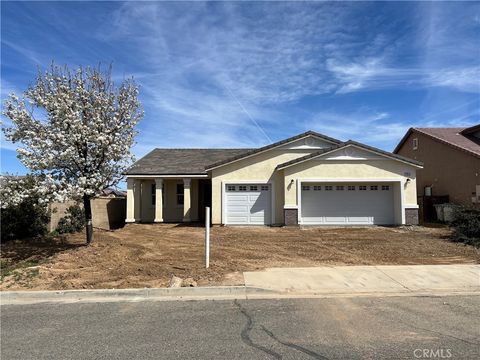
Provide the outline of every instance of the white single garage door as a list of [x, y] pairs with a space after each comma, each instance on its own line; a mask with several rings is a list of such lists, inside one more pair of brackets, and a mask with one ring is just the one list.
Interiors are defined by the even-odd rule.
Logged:
[[392, 183], [316, 183], [302, 183], [301, 198], [301, 215], [303, 224], [347, 225], [394, 224], [394, 204], [393, 187]]
[[271, 223], [271, 186], [267, 184], [227, 184], [225, 190], [225, 224], [251, 225], [266, 225]]

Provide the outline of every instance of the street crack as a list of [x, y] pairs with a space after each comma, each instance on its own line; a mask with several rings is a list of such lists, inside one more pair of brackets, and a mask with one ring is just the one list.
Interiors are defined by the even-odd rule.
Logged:
[[329, 360], [328, 358], [313, 351], [296, 344], [288, 342], [283, 341], [278, 338], [269, 330], [263, 326], [262, 325], [262, 330], [270, 337], [279, 343], [290, 348], [297, 350], [306, 354], [316, 359], [325, 360]]
[[[251, 339], [250, 334], [254, 327], [254, 323], [253, 318], [247, 311], [238, 301], [239, 300], [234, 300], [234, 303], [238, 308], [242, 314], [246, 317], [247, 321], [244, 327], [241, 332], [241, 338], [243, 342], [249, 346], [262, 351], [273, 357], [277, 359], [283, 359], [282, 355], [266, 347], [256, 343]], [[279, 338], [275, 336], [272, 332], [262, 325], [261, 328], [269, 337], [278, 343], [291, 349], [299, 351], [315, 359], [324, 360], [329, 360], [328, 358], [308, 349], [296, 344], [280, 340]]]
[[256, 349], [261, 351], [277, 359], [282, 359], [282, 356], [278, 353], [274, 351], [259, 344], [257, 344], [251, 339], [250, 334], [254, 326], [253, 320], [250, 314], [241, 306], [237, 300], [234, 300], [234, 303], [238, 308], [242, 314], [246, 317], [247, 321], [244, 327], [241, 332], [241, 338], [244, 343], [249, 346]]

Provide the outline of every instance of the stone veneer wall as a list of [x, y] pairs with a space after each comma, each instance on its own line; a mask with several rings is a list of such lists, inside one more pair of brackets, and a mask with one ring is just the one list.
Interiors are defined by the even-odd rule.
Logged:
[[419, 223], [419, 210], [415, 208], [406, 208], [405, 211], [405, 221], [406, 225], [418, 225]]
[[298, 225], [298, 209], [284, 209], [284, 222], [286, 226], [294, 226]]

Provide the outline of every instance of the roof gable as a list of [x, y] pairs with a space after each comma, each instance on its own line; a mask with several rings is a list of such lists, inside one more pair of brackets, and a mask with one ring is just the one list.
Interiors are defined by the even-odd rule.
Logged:
[[[308, 149], [325, 148], [329, 143], [330, 146], [340, 144], [341, 141], [313, 131], [307, 131], [307, 132], [276, 142], [266, 146], [251, 150], [243, 154], [237, 155], [227, 159], [214, 163], [213, 163], [206, 167], [207, 171], [226, 165], [263, 152], [275, 149]], [[303, 140], [306, 139], [302, 144], [301, 140]], [[306, 140], [311, 139], [313, 140]]]
[[320, 158], [323, 160], [377, 160], [386, 158], [402, 162], [420, 168], [422, 167], [422, 163], [399, 155], [390, 153], [380, 149], [376, 148], [350, 140], [348, 141], [327, 149], [323, 149], [317, 152], [292, 160], [277, 166], [278, 170], [282, 169], [307, 161]]

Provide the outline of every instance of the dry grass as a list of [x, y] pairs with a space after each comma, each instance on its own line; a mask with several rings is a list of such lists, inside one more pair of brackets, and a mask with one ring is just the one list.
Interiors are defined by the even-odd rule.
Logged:
[[[84, 234], [72, 234], [64, 241], [54, 240], [38, 242], [15, 241], [5, 244], [2, 249], [2, 267], [7, 270], [4, 274], [0, 288], [4, 290], [23, 289], [63, 289], [153, 287], [166, 286], [171, 275], [194, 278], [201, 285], [228, 284], [239, 284], [244, 280], [240, 272], [271, 267], [301, 267], [327, 265], [421, 264], [480, 263], [480, 250], [448, 241], [449, 230], [445, 228], [388, 228], [380, 227], [358, 228], [316, 228], [216, 227], [212, 228], [211, 251], [211, 267], [207, 271], [203, 265], [203, 241], [204, 231], [203, 227], [163, 224], [132, 224], [113, 232], [96, 231], [94, 242], [89, 246], [83, 246]], [[32, 268], [24, 264], [36, 264]]]

